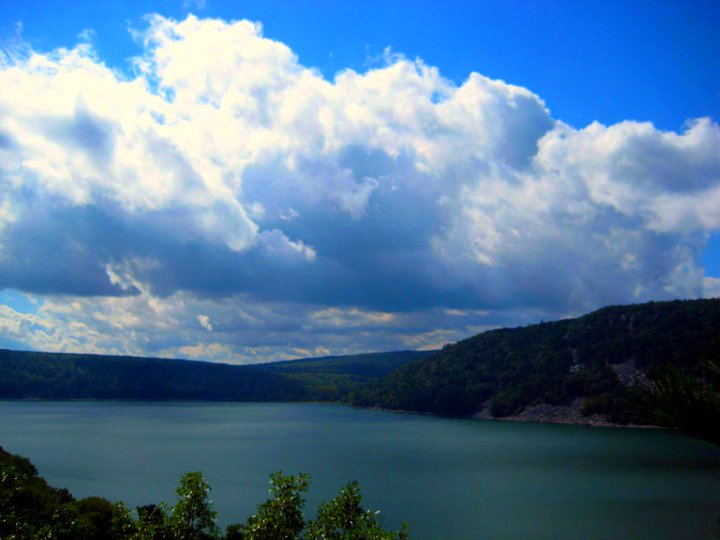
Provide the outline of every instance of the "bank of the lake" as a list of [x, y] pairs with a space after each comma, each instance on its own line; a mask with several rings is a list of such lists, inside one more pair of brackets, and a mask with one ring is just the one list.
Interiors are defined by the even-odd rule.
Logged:
[[499, 418], [495, 417], [490, 413], [489, 404], [485, 404], [484, 408], [471, 417], [478, 419], [518, 422], [526, 422], [598, 427], [632, 429], [658, 429], [658, 426], [633, 424], [621, 424], [609, 421], [605, 416], [598, 414], [583, 414], [582, 407], [582, 398], [578, 398], [566, 404], [548, 404], [544, 403], [528, 406], [519, 413]]
[[201, 469], [213, 487], [212, 497], [224, 524], [245, 519], [266, 496], [268, 475], [279, 468], [288, 473], [307, 472], [313, 476], [307, 512], [314, 513], [314, 505], [333, 496], [347, 480], [359, 480], [368, 507], [381, 508], [388, 526], [396, 528], [401, 520], [409, 520], [413, 539], [587, 538], [639, 539], [712, 538], [715, 517], [720, 514], [720, 480], [712, 462], [717, 452], [708, 444], [654, 430], [631, 430], [460, 419], [455, 420], [315, 404], [235, 404], [91, 402], [0, 402], [0, 444], [10, 451], [30, 457], [50, 484], [68, 488], [77, 496], [100, 495], [134, 505], [174, 500], [174, 489], [182, 472]]

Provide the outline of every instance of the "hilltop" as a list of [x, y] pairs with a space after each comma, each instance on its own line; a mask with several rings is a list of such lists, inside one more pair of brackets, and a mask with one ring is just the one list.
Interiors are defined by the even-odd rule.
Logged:
[[153, 400], [253, 401], [331, 401], [338, 400], [352, 390], [386, 375], [404, 363], [416, 359], [427, 357], [429, 353], [408, 351], [316, 358], [244, 366], [174, 359], [80, 354], [16, 351], [0, 349], [0, 399], [46, 399], [53, 400], [86, 399]]
[[352, 402], [359, 405], [453, 416], [478, 416], [578, 423], [625, 423], [634, 421], [632, 385], [648, 384], [668, 365], [674, 365], [694, 375], [703, 376], [701, 362], [720, 359], [720, 299], [650, 302], [637, 305], [607, 307], [578, 318], [485, 332], [449, 346], [430, 358], [405, 365], [372, 386], [352, 396]]
[[242, 366], [182, 360], [0, 350], [0, 399], [115, 399], [236, 401], [335, 401], [361, 406], [444, 415], [507, 418], [523, 420], [597, 424], [637, 422], [632, 386], [649, 384], [670, 364], [695, 377], [705, 378], [702, 362], [720, 359], [720, 298], [607, 307], [578, 318], [488, 331], [432, 352], [404, 351], [315, 358]]

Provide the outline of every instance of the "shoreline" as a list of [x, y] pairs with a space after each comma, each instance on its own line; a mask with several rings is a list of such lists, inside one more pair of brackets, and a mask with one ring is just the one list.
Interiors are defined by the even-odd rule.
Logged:
[[579, 403], [574, 402], [568, 405], [555, 405], [541, 404], [528, 407], [520, 413], [504, 417], [494, 417], [489, 412], [487, 403], [480, 411], [473, 414], [461, 416], [443, 415], [431, 412], [393, 409], [376, 406], [361, 406], [339, 401], [257, 401], [170, 399], [121, 399], [81, 398], [59, 399], [35, 398], [0, 398], [0, 402], [106, 402], [129, 403], [149, 403], [153, 404], [168, 403], [176, 404], [181, 403], [197, 404], [202, 403], [215, 404], [226, 403], [263, 403], [339, 405], [356, 408], [396, 413], [438, 417], [436, 418], [486, 420], [508, 422], [550, 424], [633, 429], [666, 429], [661, 426], [632, 424], [621, 424], [610, 422], [600, 415], [581, 416]]
[[484, 420], [507, 422], [571, 425], [590, 427], [634, 429], [668, 429], [657, 425], [623, 424], [610, 422], [600, 415], [581, 416], [579, 402], [568, 405], [553, 405], [541, 404], [528, 407], [520, 413], [504, 417], [494, 417], [489, 412], [487, 403], [480, 411], [473, 414], [464, 416], [446, 416], [435, 413], [370, 406], [365, 407], [353, 405], [355, 407], [387, 412], [428, 416], [434, 416], [439, 418]]
[[634, 424], [622, 424], [610, 422], [602, 418], [588, 417], [579, 421], [567, 419], [536, 417], [526, 417], [522, 414], [505, 417], [498, 417], [486, 416], [478, 413], [469, 418], [485, 420], [505, 422], [528, 423], [566, 425], [570, 425], [587, 427], [608, 428], [633, 429], [653, 429], [666, 430], [662, 426]]
[[608, 421], [603, 415], [595, 414], [586, 416], [582, 414], [582, 398], [577, 398], [570, 403], [563, 405], [538, 404], [527, 407], [518, 414], [500, 418], [492, 416], [489, 412], [489, 404], [486, 403], [482, 410], [472, 416], [476, 418], [516, 422], [528, 422], [552, 424], [575, 425], [594, 427], [626, 428], [635, 429], [664, 429], [660, 426], [632, 424], [621, 424]]

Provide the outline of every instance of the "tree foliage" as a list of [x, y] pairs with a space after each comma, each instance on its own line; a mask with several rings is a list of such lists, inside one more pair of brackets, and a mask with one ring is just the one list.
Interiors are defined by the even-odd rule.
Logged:
[[671, 428], [693, 437], [708, 441], [720, 447], [720, 392], [717, 387], [720, 380], [720, 367], [717, 363], [709, 361], [702, 364], [705, 369], [704, 379], [686, 373], [675, 366], [668, 366], [659, 372], [656, 379], [652, 385], [635, 389], [641, 400], [641, 412], [650, 423]]
[[198, 399], [208, 401], [295, 401], [310, 400], [343, 401], [358, 405], [459, 416], [475, 414], [486, 406], [495, 417], [510, 416], [533, 404], [569, 404], [580, 398], [584, 414], [600, 414], [615, 422], [633, 421], [634, 408], [628, 406], [635, 396], [617, 375], [616, 366], [629, 362], [652, 381], [668, 364], [691, 376], [701, 377], [700, 363], [720, 357], [720, 298], [607, 307], [579, 318], [486, 332], [446, 347], [434, 354], [408, 351], [304, 360], [252, 366], [233, 366], [173, 360], [9, 351], [0, 349], [0, 399]]
[[281, 375], [246, 366], [237, 366], [194, 361], [148, 358], [14, 351], [0, 349], [0, 399], [112, 399], [157, 400], [250, 401], [284, 401], [302, 399], [307, 392], [300, 383]]
[[247, 523], [241, 527], [242, 538], [248, 540], [287, 540], [298, 539], [305, 525], [302, 511], [305, 501], [303, 495], [309, 488], [309, 476], [305, 474], [300, 474], [296, 476], [284, 475], [279, 471], [271, 475], [271, 482], [270, 494], [272, 498], [259, 505], [255, 514], [248, 518]]
[[720, 356], [720, 298], [688, 301], [658, 302], [637, 305], [608, 307], [578, 318], [514, 328], [489, 331], [448, 346], [430, 358], [408, 363], [375, 384], [355, 393], [352, 398], [353, 404], [448, 415], [472, 415], [487, 406], [493, 416], [502, 417], [519, 413], [526, 407], [537, 404], [568, 404], [579, 398], [583, 399], [583, 411], [587, 414], [602, 414], [614, 422], [636, 421], [633, 400], [637, 397], [619, 377], [616, 367], [629, 362], [643, 377], [655, 378], [669, 364], [684, 373], [698, 378], [702, 372], [701, 363]]
[[376, 513], [362, 509], [359, 485], [355, 481], [344, 487], [336, 498], [329, 502], [321, 504], [316, 519], [307, 522], [303, 514], [304, 496], [309, 487], [310, 478], [307, 474], [284, 475], [280, 470], [271, 476], [270, 498], [258, 506], [256, 512], [243, 523], [230, 525], [223, 536], [216, 523], [216, 513], [209, 498], [210, 486], [199, 471], [184, 473], [177, 489], [178, 500], [171, 509], [163, 502], [137, 507], [137, 518], [121, 503], [113, 503], [101, 497], [90, 497], [76, 501], [67, 490], [51, 487], [42, 479], [28, 459], [10, 454], [0, 447], [0, 538], [10, 540], [52, 540], [56, 539], [79, 540], [263, 540], [400, 540], [408, 538], [405, 527], [397, 533], [383, 529]]
[[178, 501], [172, 510], [172, 514], [170, 518], [170, 527], [175, 538], [186, 540], [202, 540], [218, 537], [218, 528], [216, 524], [217, 514], [213, 509], [209, 499], [210, 487], [200, 471], [186, 473], [181, 477], [180, 484], [177, 489]]
[[382, 528], [378, 518], [379, 511], [375, 512], [363, 509], [361, 505], [362, 500], [359, 483], [351, 482], [344, 487], [336, 498], [320, 505], [316, 520], [308, 522], [306, 538], [310, 540], [342, 540], [365, 539], [400, 540], [408, 538], [407, 531], [405, 526], [397, 533], [390, 531], [386, 531]]
[[337, 401], [347, 394], [386, 375], [398, 367], [412, 360], [427, 357], [429, 352], [404, 351], [297, 360], [249, 366], [238, 366], [180, 360], [76, 354], [15, 351], [0, 349], [0, 399], [108, 399], [242, 401]]
[[0, 448], [0, 539], [36, 539], [111, 540], [128, 538], [116, 528], [121, 509], [101, 497], [91, 497], [76, 501], [68, 491], [51, 487], [39, 476], [35, 467], [25, 458], [13, 455]]

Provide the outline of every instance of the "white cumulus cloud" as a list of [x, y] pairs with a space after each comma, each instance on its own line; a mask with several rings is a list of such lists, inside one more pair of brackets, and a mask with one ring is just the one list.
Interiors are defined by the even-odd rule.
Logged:
[[[503, 313], [565, 314], [582, 312], [606, 304], [714, 294], [716, 283], [704, 275], [699, 260], [710, 233], [720, 230], [720, 130], [711, 118], [691, 119], [681, 132], [661, 132], [650, 123], [632, 121], [574, 129], [553, 117], [543, 100], [528, 89], [472, 73], [460, 85], [445, 79], [437, 68], [389, 54], [382, 65], [363, 72], [343, 69], [330, 80], [301, 62], [287, 45], [264, 37], [259, 23], [188, 17], [180, 22], [153, 14], [142, 31], [133, 31], [140, 50], [130, 74], [106, 66], [87, 40], [70, 49], [39, 51], [17, 44], [0, 62], [0, 286], [43, 296], [47, 300], [34, 319], [4, 312], [2, 331], [42, 349], [50, 342], [43, 321], [64, 335], [57, 348], [220, 357], [227, 352], [236, 361], [293, 355], [293, 349], [338, 351], [377, 350], [377, 345], [427, 347], [509, 319]], [[79, 306], [70, 319], [64, 308], [69, 298]], [[230, 298], [246, 307], [229, 308]], [[305, 340], [302, 326], [313, 329]]]

